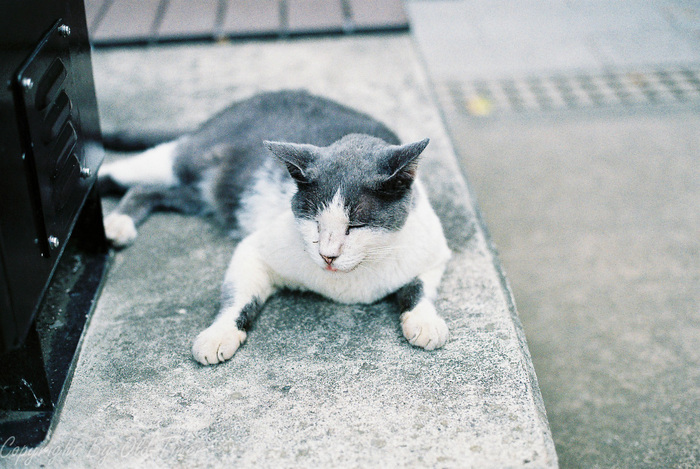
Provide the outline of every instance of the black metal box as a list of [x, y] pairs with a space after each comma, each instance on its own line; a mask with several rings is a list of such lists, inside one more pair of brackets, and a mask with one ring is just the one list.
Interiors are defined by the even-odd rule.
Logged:
[[11, 0], [3, 2], [0, 22], [0, 444], [6, 447], [38, 444], [44, 439], [62, 398], [64, 386], [69, 381], [80, 338], [102, 282], [108, 257], [99, 198], [95, 188], [96, 175], [103, 156], [84, 5], [82, 0]]

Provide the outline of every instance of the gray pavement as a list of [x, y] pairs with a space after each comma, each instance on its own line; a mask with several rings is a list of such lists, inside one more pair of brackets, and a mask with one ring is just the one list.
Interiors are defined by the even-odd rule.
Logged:
[[548, 112], [535, 107], [505, 113], [482, 107], [480, 116], [461, 94], [449, 94], [457, 83], [462, 90], [475, 81], [499, 82], [503, 80], [610, 73], [642, 77], [654, 70], [697, 70], [700, 66], [700, 5], [696, 2], [667, 1], [514, 2], [408, 2], [415, 38], [444, 111], [444, 116], [464, 170], [496, 244], [513, 289], [537, 371], [561, 467], [672, 467], [691, 468], [700, 467], [700, 210], [700, 116], [697, 98], [629, 107], [617, 101], [600, 106], [575, 106]]
[[394, 127], [403, 140], [432, 139], [422, 161], [422, 176], [453, 251], [437, 304], [451, 329], [451, 341], [433, 354], [411, 347], [402, 339], [396, 310], [386, 300], [369, 306], [335, 304], [310, 294], [283, 293], [270, 300], [257, 319], [244, 346], [231, 361], [216, 367], [200, 367], [190, 356], [191, 340], [211, 321], [218, 304], [219, 286], [234, 245], [212, 221], [167, 214], [155, 215], [143, 225], [134, 246], [118, 252], [88, 331], [62, 414], [49, 443], [42, 448], [0, 460], [0, 464], [57, 467], [369, 467], [557, 467], [557, 458], [525, 339], [509, 290], [473, 206], [410, 36], [400, 35], [102, 50], [94, 54], [96, 82], [104, 129], [189, 129], [231, 101], [264, 89], [304, 87], [370, 113]]
[[561, 467], [697, 467], [700, 462], [700, 308], [700, 183], [697, 169], [700, 144], [700, 118], [696, 111], [623, 115], [573, 116], [500, 122], [481, 125], [462, 119], [451, 119], [451, 129], [458, 148], [464, 149], [464, 164], [510, 280], [526, 332], [546, 406]]
[[497, 79], [582, 70], [626, 69], [643, 66], [663, 67], [696, 64], [700, 53], [700, 15], [697, 2], [677, 0], [645, 1], [596, 0], [578, 1], [552, 0], [498, 0], [483, 2], [456, 0], [414, 1], [406, 2], [410, 17], [412, 31], [421, 48], [426, 65], [435, 80], [451, 80]]

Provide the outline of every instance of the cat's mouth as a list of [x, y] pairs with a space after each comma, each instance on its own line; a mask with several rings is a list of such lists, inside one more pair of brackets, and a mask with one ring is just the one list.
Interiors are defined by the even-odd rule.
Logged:
[[361, 264], [359, 263], [348, 266], [337, 266], [334, 264], [329, 265], [325, 263], [322, 267], [322, 269], [327, 272], [342, 274], [343, 273], [347, 273], [351, 272], [357, 268]]

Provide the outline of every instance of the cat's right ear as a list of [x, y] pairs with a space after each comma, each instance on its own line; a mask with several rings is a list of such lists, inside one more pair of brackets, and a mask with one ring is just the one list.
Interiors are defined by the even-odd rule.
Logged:
[[308, 144], [299, 144], [283, 142], [267, 141], [263, 141], [263, 145], [277, 158], [285, 164], [291, 176], [296, 182], [303, 183], [308, 183], [311, 177], [309, 169], [316, 158], [318, 147]]

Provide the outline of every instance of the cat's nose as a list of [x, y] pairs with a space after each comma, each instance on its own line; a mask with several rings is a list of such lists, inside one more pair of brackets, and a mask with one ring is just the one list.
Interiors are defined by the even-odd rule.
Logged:
[[337, 257], [338, 256], [329, 256], [321, 255], [321, 256], [327, 264], [329, 267]]

